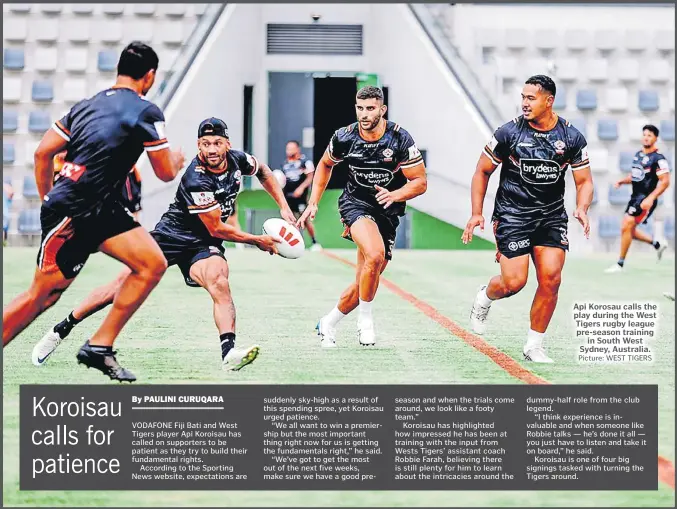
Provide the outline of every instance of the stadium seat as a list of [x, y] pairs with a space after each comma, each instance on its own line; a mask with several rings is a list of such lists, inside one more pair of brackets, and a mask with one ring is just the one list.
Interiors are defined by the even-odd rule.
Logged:
[[674, 120], [662, 120], [660, 126], [660, 138], [665, 141], [675, 141], [675, 124]]
[[77, 18], [70, 21], [67, 26], [67, 40], [74, 43], [85, 43], [90, 41], [90, 19], [79, 19]]
[[64, 80], [63, 85], [63, 100], [68, 103], [74, 103], [79, 101], [86, 97], [87, 97], [87, 83], [85, 79], [69, 78]]
[[609, 154], [607, 149], [601, 148], [597, 148], [593, 149], [589, 149], [588, 152], [589, 157], [592, 171], [598, 173], [602, 173], [608, 171], [609, 167]]
[[665, 237], [669, 240], [674, 240], [675, 232], [675, 219], [673, 215], [668, 215], [665, 220], [664, 227], [664, 233]]
[[622, 82], [636, 82], [639, 78], [639, 63], [637, 59], [624, 58], [619, 60], [617, 65], [615, 66], [618, 73], [618, 79]]
[[567, 94], [566, 96], [567, 90], [563, 87], [557, 87], [557, 91], [554, 102], [553, 106], [555, 110], [559, 110], [562, 111], [566, 110], [567, 104]]
[[164, 4], [163, 7], [164, 14], [169, 17], [184, 17], [186, 10], [186, 4], [178, 3], [172, 4]]
[[646, 32], [642, 30], [636, 30], [627, 30], [624, 35], [623, 40], [625, 44], [626, 49], [633, 51], [644, 51], [647, 46], [647, 39]]
[[19, 214], [18, 221], [18, 229], [19, 233], [27, 235], [36, 234], [41, 233], [40, 208], [23, 209]]
[[105, 22], [100, 24], [97, 28], [97, 33], [101, 42], [106, 43], [119, 43], [122, 39], [122, 20], [106, 20]]
[[618, 139], [618, 127], [617, 123], [615, 119], [598, 119], [598, 127], [597, 131], [599, 139], [605, 141], [613, 141]]
[[565, 39], [567, 48], [574, 51], [581, 51], [587, 49], [589, 45], [590, 33], [585, 30], [581, 30], [576, 29], [572, 30], [566, 30], [564, 38]]
[[97, 64], [99, 71], [108, 72], [115, 71], [117, 67], [118, 57], [117, 52], [104, 50], [98, 53], [98, 62]]
[[40, 4], [40, 8], [43, 13], [50, 14], [59, 14], [62, 12], [63, 4], [54, 3], [52, 4]]
[[139, 3], [134, 5], [134, 14], [141, 16], [151, 16], [155, 14], [156, 4]]
[[597, 99], [596, 90], [587, 89], [585, 90], [578, 90], [576, 98], [576, 103], [579, 110], [595, 110], [597, 107]]
[[46, 111], [40, 110], [36, 110], [29, 113], [29, 117], [28, 128], [31, 133], [38, 133], [42, 134], [50, 128], [52, 121], [50, 114]]
[[54, 90], [53, 85], [51, 81], [34, 81], [32, 85], [32, 92], [31, 97], [34, 102], [52, 102], [54, 98]]
[[35, 69], [38, 71], [47, 72], [56, 71], [58, 60], [58, 53], [56, 47], [39, 47], [36, 48], [33, 56]]
[[568, 119], [573, 126], [585, 137], [587, 138], [587, 124], [585, 119], [583, 118], [576, 118], [572, 119]]
[[88, 68], [88, 48], [70, 48], [66, 50], [65, 57], [65, 69], [70, 72], [86, 72]]
[[623, 112], [627, 110], [628, 106], [628, 100], [629, 98], [628, 89], [621, 87], [611, 87], [606, 90], [606, 106], [609, 112]]
[[27, 198], [38, 198], [39, 194], [35, 178], [32, 174], [24, 176], [23, 184], [22, 195]]
[[575, 81], [579, 79], [579, 60], [574, 58], [564, 58], [556, 60], [555, 65], [556, 70], [557, 74], [557, 79], [563, 81]]
[[3, 65], [4, 69], [9, 70], [23, 70], [25, 65], [25, 57], [23, 49], [5, 48], [3, 55]]
[[618, 39], [618, 32], [614, 30], [600, 30], [595, 33], [595, 46], [598, 50], [603, 51], [611, 51], [617, 48], [619, 42]]
[[528, 38], [528, 34], [527, 30], [518, 28], [511, 28], [506, 30], [505, 43], [505, 47], [512, 50], [520, 50], [526, 48], [529, 43]]
[[611, 205], [627, 205], [632, 193], [632, 186], [628, 185], [623, 185], [616, 189], [613, 184], [609, 184], [608, 196], [608, 200]]
[[94, 95], [100, 92], [109, 88], [114, 85], [115, 81], [112, 77], [107, 78], [101, 78], [97, 80], [94, 84], [92, 89], [90, 89], [89, 95]]
[[562, 35], [558, 33], [551, 30], [546, 30], [542, 29], [540, 30], [536, 30], [533, 34], [533, 41], [532, 45], [539, 50], [544, 50], [548, 52], [554, 50], [558, 45], [558, 39]]
[[665, 51], [669, 52], [675, 50], [675, 31], [660, 30], [655, 32], [654, 31], [655, 44], [656, 48], [660, 51]]
[[654, 59], [649, 62], [647, 74], [651, 82], [660, 83], [667, 83], [672, 73], [669, 62], [664, 59]]
[[140, 20], [135, 20], [130, 22], [126, 22], [124, 25], [124, 36], [125, 40], [138, 40], [145, 43], [151, 43], [153, 39], [153, 32], [154, 24], [152, 21]]
[[659, 108], [659, 96], [657, 90], [639, 90], [639, 97], [638, 106], [641, 111], [648, 111], [646, 112], [657, 111]]
[[590, 81], [597, 82], [602, 82], [608, 80], [608, 59], [596, 58], [587, 61], [586, 67], [587, 71], [587, 77]]
[[17, 76], [9, 76], [3, 78], [3, 101], [6, 103], [15, 103], [20, 102], [21, 98], [22, 88], [22, 82], [21, 77]]
[[11, 164], [15, 162], [15, 157], [16, 157], [14, 144], [7, 142], [3, 141], [3, 164]]
[[53, 43], [58, 41], [60, 20], [56, 18], [45, 18], [41, 19], [36, 19], [31, 22], [31, 38], [39, 42]]
[[10, 42], [25, 42], [27, 38], [28, 30], [27, 20], [23, 18], [6, 18], [3, 22], [3, 40]]
[[[500, 30], [492, 28], [480, 28], [475, 31], [474, 37], [477, 42], [477, 46], [487, 48], [495, 48], [502, 47], [502, 33]], [[173, 6], [178, 6], [183, 4], [166, 4], [166, 7]]]
[[40, 142], [40, 141], [35, 139], [31, 139], [24, 144], [25, 155], [25, 164], [31, 168], [34, 166], [34, 155], [37, 148]]
[[165, 21], [160, 28], [163, 43], [169, 45], [179, 45], [183, 42], [184, 38], [183, 29], [183, 22], [179, 21]]
[[207, 8], [207, 4], [194, 4], [193, 6], [194, 12], [197, 17], [201, 16], [205, 13]]
[[12, 133], [18, 131], [18, 112], [14, 110], [3, 109], [3, 133]]
[[650, 123], [651, 123], [648, 118], [630, 118], [628, 122], [629, 130], [629, 137], [631, 141], [641, 141], [643, 133], [643, 126]]
[[94, 4], [80, 4], [74, 3], [76, 4], [71, 4], [71, 9], [74, 14], [83, 15], [91, 15], [94, 10]]
[[103, 12], [105, 14], [113, 16], [122, 15], [124, 12], [125, 4], [102, 4]]
[[499, 76], [505, 79], [514, 79], [516, 76], [516, 72], [517, 62], [515, 58], [509, 57], [500, 57], [496, 59], [498, 68], [498, 72]]
[[631, 171], [634, 158], [634, 153], [632, 152], [624, 151], [619, 153], [619, 169], [623, 172], [627, 173]]
[[619, 215], [615, 215], [613, 216], [603, 216], [599, 217], [598, 226], [598, 233], [600, 238], [607, 239], [611, 239], [616, 238], [620, 236], [621, 226], [621, 219]]
[[17, 13], [28, 13], [31, 11], [32, 5], [30, 4], [25, 4], [11, 3], [13, 4], [9, 4], [9, 7], [12, 12]]

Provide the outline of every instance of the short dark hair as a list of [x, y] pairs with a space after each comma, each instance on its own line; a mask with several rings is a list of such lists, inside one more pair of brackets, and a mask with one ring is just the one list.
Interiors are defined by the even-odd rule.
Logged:
[[654, 134], [657, 138], [659, 135], [659, 130], [656, 126], [651, 124], [647, 124], [642, 128], [642, 132], [646, 130], [648, 130]]
[[123, 49], [118, 63], [117, 70], [118, 75], [128, 76], [136, 80], [143, 78], [150, 70], [157, 70], [159, 63], [159, 59], [157, 53], [150, 46], [138, 41], [133, 41]]
[[296, 144], [298, 148], [299, 147], [300, 149], [300, 142], [296, 140], [292, 139], [293, 140], [289, 140], [288, 139], [287, 144], [292, 143]]
[[356, 99], [361, 99], [361, 100], [374, 98], [382, 102], [384, 101], [383, 91], [378, 87], [373, 86], [369, 85], [363, 87], [357, 92]]
[[529, 78], [525, 83], [526, 84], [536, 85], [540, 87], [554, 96], [556, 95], [556, 85], [554, 81], [548, 76], [544, 75], [534, 75]]

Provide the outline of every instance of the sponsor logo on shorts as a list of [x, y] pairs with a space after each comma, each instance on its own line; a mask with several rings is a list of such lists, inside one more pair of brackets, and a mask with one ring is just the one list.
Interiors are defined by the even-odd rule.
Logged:
[[80, 263], [80, 264], [75, 265], [72, 270], [74, 274], [75, 274], [79, 273], [84, 266], [84, 263]]
[[518, 241], [513, 241], [508, 244], [508, 249], [511, 251], [515, 251], [522, 248], [529, 247], [530, 245], [530, 241], [529, 239], [526, 239]]
[[531, 159], [521, 159], [520, 164], [520, 174], [524, 181], [533, 184], [543, 185], [556, 183], [559, 179], [561, 174], [561, 168], [557, 162], [551, 160]]
[[61, 178], [62, 177], [71, 179], [73, 181], [77, 182], [84, 172], [87, 167], [69, 162], [64, 162], [62, 169], [59, 174]]
[[560, 230], [561, 240], [561, 244], [565, 246], [566, 246], [569, 244], [567, 234], [567, 230], [563, 228]]
[[388, 185], [393, 179], [393, 173], [389, 170], [382, 168], [363, 168], [350, 165], [350, 168], [353, 173], [355, 180], [359, 185], [372, 189], [377, 185], [384, 187]]
[[632, 206], [629, 206], [628, 208], [628, 212], [630, 215], [634, 215], [635, 214], [637, 210], [636, 207]]
[[214, 253], [215, 254], [220, 254], [220, 250], [215, 246], [210, 246], [209, 248], [210, 252]]

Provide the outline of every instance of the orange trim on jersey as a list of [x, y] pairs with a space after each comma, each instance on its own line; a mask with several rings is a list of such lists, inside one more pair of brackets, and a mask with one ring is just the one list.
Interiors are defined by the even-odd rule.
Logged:
[[484, 147], [484, 153], [497, 165], [502, 163], [502, 159], [501, 161], [491, 150], [488, 146], [488, 145]]
[[56, 126], [69, 136], [71, 135], [71, 132], [67, 129], [65, 128], [61, 122], [57, 120], [55, 123]]
[[160, 145], [168, 142], [166, 138], [163, 138], [163, 139], [146, 142], [143, 143], [144, 147], [150, 147]]
[[39, 255], [39, 268], [42, 273], [52, 273], [60, 270], [57, 263], [56, 258], [59, 251], [68, 240], [74, 236], [74, 229], [72, 223], [71, 218], [67, 218], [57, 229], [49, 233], [43, 242], [41, 248]]
[[587, 166], [590, 164], [589, 160], [587, 160], [580, 162], [581, 163], [571, 164], [572, 169], [573, 168], [578, 168], [582, 167]]

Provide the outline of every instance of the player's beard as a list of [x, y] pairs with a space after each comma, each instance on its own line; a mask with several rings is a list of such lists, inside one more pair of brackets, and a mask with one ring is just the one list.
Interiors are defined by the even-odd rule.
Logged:
[[217, 155], [216, 157], [220, 157], [218, 160], [218, 162], [214, 163], [209, 159], [208, 155], [203, 155], [203, 159], [209, 168], [215, 169], [220, 167], [223, 163], [225, 159], [226, 155], [220, 156]]
[[367, 127], [364, 127], [361, 122], [360, 125], [364, 131], [371, 131], [373, 130], [378, 126], [380, 122], [382, 117], [380, 115], [374, 119]]

